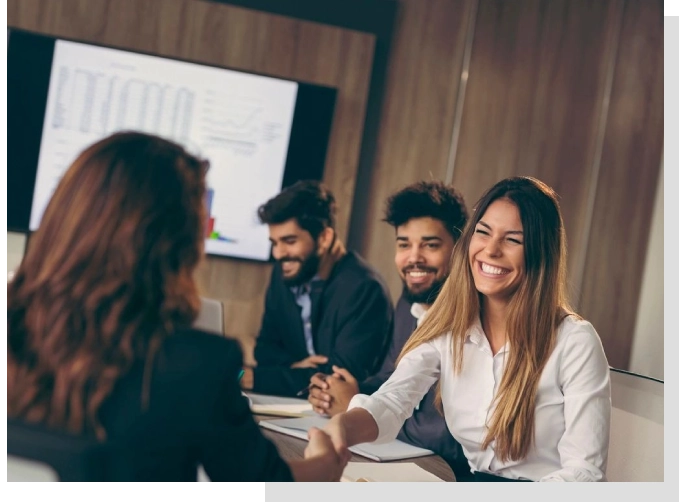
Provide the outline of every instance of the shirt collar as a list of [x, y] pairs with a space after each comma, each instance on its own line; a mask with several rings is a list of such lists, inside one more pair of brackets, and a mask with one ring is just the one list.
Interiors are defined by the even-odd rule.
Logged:
[[307, 282], [297, 286], [291, 286], [290, 288], [294, 295], [298, 297], [308, 294], [311, 290], [314, 283], [323, 281], [321, 280], [317, 273]]
[[[466, 343], [471, 343], [476, 345], [479, 347], [485, 347], [491, 351], [490, 345], [481, 323], [477, 318], [468, 330], [468, 335], [466, 339]], [[502, 353], [507, 354], [511, 348], [508, 339], [504, 346], [495, 355]]]
[[418, 326], [423, 320], [427, 314], [427, 310], [419, 303], [413, 303], [410, 310], [411, 314], [417, 319]]
[[482, 340], [487, 338], [483, 330], [479, 319], [476, 319], [473, 323], [468, 330], [468, 335], [466, 339], [467, 342], [473, 343], [480, 346]]

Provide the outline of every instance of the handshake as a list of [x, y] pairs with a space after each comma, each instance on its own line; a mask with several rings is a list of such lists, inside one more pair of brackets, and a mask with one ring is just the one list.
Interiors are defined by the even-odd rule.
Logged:
[[339, 481], [346, 465], [351, 458], [344, 419], [344, 414], [353, 396], [359, 392], [358, 382], [348, 370], [332, 365], [332, 374], [317, 373], [311, 377], [309, 386], [301, 391], [298, 395], [304, 395], [308, 392], [308, 401], [318, 414], [332, 417], [322, 430], [317, 428], [311, 428], [308, 433], [309, 443], [304, 452], [304, 458], [309, 459], [318, 458], [324, 468], [329, 465], [332, 472], [328, 477], [328, 481]]
[[304, 451], [304, 459], [308, 462], [312, 462], [312, 468], [316, 470], [311, 477], [293, 476], [297, 479], [316, 481], [340, 481], [344, 469], [352, 456], [347, 444], [345, 430], [338, 422], [333, 419], [328, 422], [323, 429], [313, 427], [308, 432], [308, 444]]
[[355, 408], [344, 413], [337, 414], [328, 421], [322, 429], [314, 428], [309, 429], [309, 443], [304, 452], [305, 462], [312, 462], [317, 470], [312, 471], [309, 479], [302, 478], [299, 480], [328, 481], [337, 481], [341, 480], [342, 473], [351, 456], [348, 447], [363, 443], [373, 442], [378, 437], [379, 429], [372, 415], [367, 411], [361, 408]]

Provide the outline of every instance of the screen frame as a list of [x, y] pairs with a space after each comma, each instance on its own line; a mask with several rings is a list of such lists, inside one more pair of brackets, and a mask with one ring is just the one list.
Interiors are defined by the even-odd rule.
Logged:
[[[8, 123], [19, 116], [27, 120], [15, 120], [13, 126], [8, 128], [8, 232], [26, 234], [27, 247], [33, 231], [29, 227], [31, 208], [34, 196], [39, 153], [41, 146], [55, 42], [60, 41], [73, 42], [91, 46], [150, 56], [166, 60], [192, 64], [274, 79], [297, 84], [297, 93], [281, 186], [281, 190], [300, 180], [311, 179], [322, 181], [324, 174], [338, 99], [338, 88], [202, 61], [154, 53], [146, 51], [67, 37], [51, 35], [14, 27], [8, 25]], [[275, 262], [270, 251], [266, 259], [220, 254], [205, 251], [205, 256], [216, 258], [261, 263]], [[18, 51], [12, 44], [12, 37], [16, 35], [34, 37], [39, 46], [26, 46]], [[27, 49], [33, 51], [32, 58], [37, 64], [25, 65]], [[12, 69], [22, 67], [23, 73], [12, 74]], [[13, 218], [9, 217], [11, 206], [15, 208]], [[19, 190], [9, 190], [13, 186], [20, 186]]]

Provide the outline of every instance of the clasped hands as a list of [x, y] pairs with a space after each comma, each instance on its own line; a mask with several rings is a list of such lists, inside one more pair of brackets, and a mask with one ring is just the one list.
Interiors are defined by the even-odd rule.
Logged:
[[308, 400], [314, 411], [321, 415], [328, 415], [332, 417], [347, 410], [349, 404], [354, 395], [359, 394], [359, 388], [357, 380], [350, 372], [343, 368], [337, 366], [333, 366], [333, 375], [326, 375], [322, 373], [317, 373], [311, 377], [310, 382]]

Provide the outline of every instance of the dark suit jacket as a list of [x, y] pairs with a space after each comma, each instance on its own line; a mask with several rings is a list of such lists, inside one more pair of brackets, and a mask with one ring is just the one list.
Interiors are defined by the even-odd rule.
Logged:
[[[449, 464], [457, 478], [470, 474], [470, 468], [461, 446], [451, 434], [447, 426], [445, 419], [437, 410], [434, 404], [436, 386], [433, 386], [410, 418], [405, 421], [397, 438], [407, 443], [431, 450], [443, 458]], [[404, 345], [416, 328], [417, 320], [411, 313], [411, 306], [403, 296], [399, 299], [395, 310], [393, 339], [381, 368], [377, 373], [359, 384], [359, 389], [361, 393], [369, 395], [374, 393], [389, 379], [396, 367], [396, 361]]]
[[257, 366], [254, 370], [254, 391], [260, 393], [293, 396], [308, 386], [311, 376], [318, 371], [329, 373], [332, 364], [347, 368], [358, 380], [365, 379], [378, 369], [391, 337], [393, 309], [387, 288], [380, 275], [355, 253], [349, 251], [335, 265], [320, 295], [313, 302], [311, 320], [315, 353], [329, 357], [328, 364], [318, 369], [291, 369], [291, 364], [308, 357], [300, 309], [290, 288], [284, 284], [279, 266], [274, 267], [265, 299], [265, 308], [261, 328], [254, 352]]
[[230, 481], [292, 481], [291, 470], [280, 457], [275, 446], [262, 435], [238, 386], [238, 376], [242, 363], [242, 353], [236, 342], [217, 336], [194, 330], [188, 330], [166, 338], [156, 357], [151, 378], [149, 407], [145, 412], [141, 410], [144, 367], [142, 363], [135, 365], [129, 373], [119, 381], [101, 409], [100, 416], [109, 439], [119, 444], [128, 456], [136, 480], [175, 481], [190, 481], [196, 479], [197, 467], [201, 463], [211, 480]]

